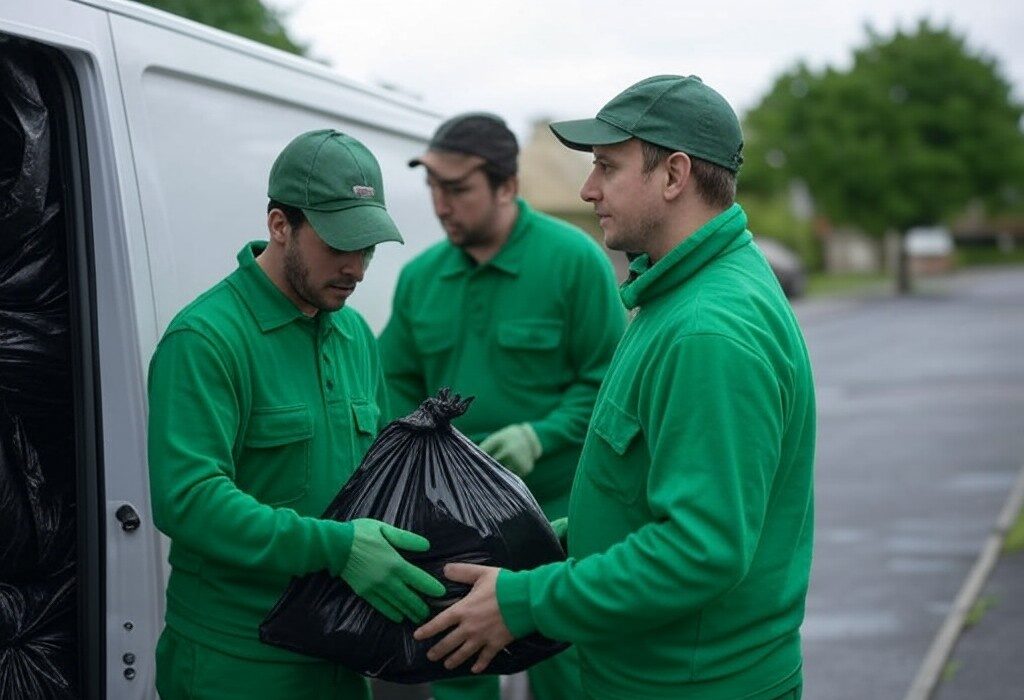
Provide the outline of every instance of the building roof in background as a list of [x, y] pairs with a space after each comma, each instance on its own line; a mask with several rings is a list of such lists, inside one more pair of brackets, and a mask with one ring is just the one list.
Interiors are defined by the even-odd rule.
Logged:
[[590, 155], [570, 150], [558, 142], [548, 127], [548, 120], [535, 122], [528, 141], [522, 148], [519, 159], [519, 178], [520, 192], [533, 207], [551, 213], [591, 213], [594, 208], [579, 197], [579, 190], [592, 169]]

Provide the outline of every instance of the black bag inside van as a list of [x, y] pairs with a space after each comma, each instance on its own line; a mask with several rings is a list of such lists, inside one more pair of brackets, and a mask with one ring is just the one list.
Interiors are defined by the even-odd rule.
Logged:
[[76, 483], [74, 441], [75, 430], [70, 353], [68, 265], [66, 209], [57, 130], [60, 103], [51, 81], [45, 79], [48, 64], [35, 52], [0, 42], [0, 534], [0, 698], [79, 698], [76, 550]]

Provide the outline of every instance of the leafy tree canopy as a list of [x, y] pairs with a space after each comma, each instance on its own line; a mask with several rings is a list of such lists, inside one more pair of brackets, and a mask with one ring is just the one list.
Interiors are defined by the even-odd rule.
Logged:
[[792, 179], [805, 181], [819, 211], [837, 224], [851, 224], [875, 234], [942, 222], [978, 198], [996, 210], [1015, 206], [1024, 196], [1024, 134], [1021, 129], [1022, 107], [1014, 101], [1009, 84], [993, 59], [969, 50], [961, 36], [922, 19], [914, 30], [884, 37], [869, 29], [867, 44], [855, 52], [849, 69], [825, 68], [817, 72], [800, 63], [779, 77], [761, 102], [747, 115], [745, 127], [748, 146], [740, 183], [745, 190], [765, 194], [781, 193]]
[[289, 37], [284, 27], [281, 13], [265, 6], [258, 0], [138, 0], [144, 4], [238, 35], [299, 55], [305, 55], [307, 47], [297, 43]]

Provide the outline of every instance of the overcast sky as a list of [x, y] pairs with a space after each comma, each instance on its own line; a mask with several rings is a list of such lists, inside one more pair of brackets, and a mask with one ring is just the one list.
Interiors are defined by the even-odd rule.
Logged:
[[922, 16], [950, 26], [966, 37], [970, 47], [997, 59], [1019, 102], [1024, 96], [1024, 3], [1014, 0], [780, 0], [667, 0], [623, 2], [619, 0], [440, 0], [388, 0], [362, 3], [333, 0], [269, 0], [269, 5], [289, 11], [286, 23], [293, 37], [310, 45], [312, 56], [327, 61], [341, 73], [373, 84], [388, 83], [417, 96], [442, 114], [483, 108], [503, 114], [522, 139], [534, 119], [591, 117], [610, 97], [637, 80], [659, 73], [696, 74], [724, 95], [741, 113], [756, 104], [778, 74], [802, 59], [814, 67], [848, 65], [852, 49], [866, 42], [865, 24], [887, 35], [898, 27], [912, 28]]

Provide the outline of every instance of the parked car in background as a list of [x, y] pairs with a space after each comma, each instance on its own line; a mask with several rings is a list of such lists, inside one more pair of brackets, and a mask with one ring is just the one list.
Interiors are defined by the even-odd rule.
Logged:
[[807, 280], [805, 267], [798, 255], [777, 240], [758, 236], [756, 242], [766, 258], [787, 297], [791, 299], [801, 297], [805, 291]]
[[954, 240], [948, 228], [941, 226], [932, 227], [915, 227], [908, 230], [904, 238], [904, 245], [911, 262], [911, 270], [913, 274], [918, 275], [938, 274], [947, 272], [953, 268]]

